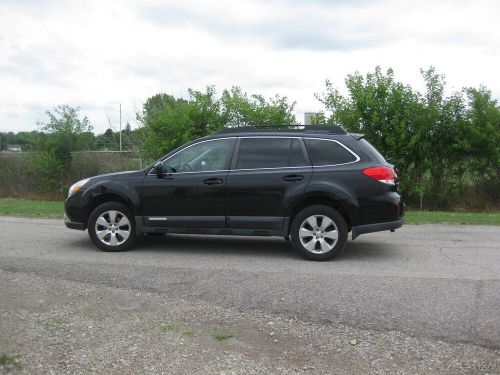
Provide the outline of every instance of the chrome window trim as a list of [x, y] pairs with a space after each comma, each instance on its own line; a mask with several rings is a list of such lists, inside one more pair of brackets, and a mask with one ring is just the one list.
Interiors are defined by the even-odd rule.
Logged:
[[[223, 172], [227, 172], [230, 170], [210, 170], [208, 171], [202, 171], [184, 172], [174, 172], [170, 173], [172, 175], [192, 174], [207, 173]], [[147, 176], [155, 176], [156, 178], [156, 174], [150, 172]], [[168, 174], [168, 173], [164, 173], [167, 174]]]
[[[316, 168], [338, 166], [351, 164], [359, 162], [361, 160], [360, 156], [353, 151], [342, 143], [336, 140], [323, 138], [315, 137], [303, 137], [304, 141], [305, 139], [320, 140], [334, 142], [338, 144], [348, 151], [350, 153], [357, 159], [351, 162], [334, 164], [314, 165], [311, 159], [311, 164], [313, 168]], [[306, 147], [307, 149], [307, 144]]]
[[264, 167], [260, 168], [242, 169], [232, 169], [228, 172], [239, 171], [244, 171], [263, 170], [267, 170], [286, 169], [297, 169], [312, 168], [312, 166], [310, 165], [304, 165], [306, 166], [290, 167]]
[[[221, 140], [226, 139], [235, 139], [238, 137], [233, 136], [231, 137], [224, 137], [205, 140], [200, 141], [187, 146], [183, 148], [175, 153], [164, 159], [161, 159], [160, 162], [163, 163], [183, 151], [191, 147], [202, 143]], [[190, 173], [192, 174], [197, 173], [220, 172], [224, 172], [229, 170], [210, 170], [208, 171], [204, 171], [182, 172], [175, 172], [176, 175]], [[153, 166], [148, 173], [147, 176], [155, 176], [157, 175], [151, 172], [154, 170], [154, 166]]]
[[[174, 154], [160, 161], [163, 163], [179, 153], [191, 147], [202, 143], [226, 139], [250, 139], [269, 138], [301, 139], [303, 140], [308, 139], [335, 142], [341, 146], [354, 156], [356, 160], [346, 163], [318, 165], [309, 165], [294, 167], [268, 167], [256, 168], [234, 169], [215, 170], [205, 171], [181, 172], [175, 172], [174, 175], [206, 173], [215, 172], [249, 171], [266, 170], [291, 169], [317, 168], [339, 166], [351, 164], [359, 162], [362, 159], [356, 153], [339, 141], [332, 139], [316, 137], [285, 136], [283, 136], [254, 135], [256, 136], [250, 136], [234, 137], [236, 136], [218, 138], [205, 140], [194, 143], [178, 151]], [[147, 176], [156, 176], [153, 172], [154, 167], [149, 171]]]

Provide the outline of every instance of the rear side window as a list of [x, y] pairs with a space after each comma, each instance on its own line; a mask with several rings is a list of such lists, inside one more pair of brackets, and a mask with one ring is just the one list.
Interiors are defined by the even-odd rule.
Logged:
[[356, 161], [356, 156], [354, 155], [344, 147], [338, 143], [334, 141], [315, 139], [310, 139], [304, 138], [307, 150], [312, 163], [315, 166], [328, 165], [343, 164]]
[[302, 149], [298, 139], [284, 138], [242, 138], [240, 141], [236, 169], [276, 168], [294, 166], [302, 166], [306, 164]]

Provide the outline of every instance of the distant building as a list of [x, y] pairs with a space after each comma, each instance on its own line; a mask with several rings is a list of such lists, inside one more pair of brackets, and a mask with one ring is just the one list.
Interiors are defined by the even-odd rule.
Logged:
[[305, 112], [304, 115], [304, 125], [313, 125], [315, 119], [318, 114], [317, 112]]
[[7, 145], [6, 146], [6, 151], [9, 152], [21, 152], [21, 146], [18, 144], [9, 144]]

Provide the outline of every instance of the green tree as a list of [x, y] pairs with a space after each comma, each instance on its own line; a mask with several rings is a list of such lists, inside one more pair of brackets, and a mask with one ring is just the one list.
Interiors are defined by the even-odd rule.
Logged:
[[80, 118], [79, 113], [79, 109], [64, 105], [53, 108], [53, 111], [47, 111], [48, 122], [39, 124], [45, 133], [47, 133], [47, 138], [43, 145], [41, 154], [29, 157], [29, 162], [32, 168], [42, 182], [40, 187], [42, 191], [51, 191], [55, 190], [63, 192], [70, 183], [69, 173], [72, 159], [71, 152], [92, 149], [95, 145], [95, 138], [92, 132], [92, 127], [87, 117]]
[[445, 97], [445, 79], [432, 68], [420, 71], [426, 86], [425, 92], [421, 93], [402, 83], [395, 80], [392, 68], [384, 72], [378, 66], [373, 73], [348, 75], [345, 81], [348, 95], [344, 95], [330, 82], [326, 81], [326, 93], [316, 96], [331, 114], [322, 118], [324, 123], [340, 125], [352, 132], [361, 133], [393, 163], [400, 169], [401, 187], [409, 202], [418, 205], [424, 198], [428, 207], [449, 208], [454, 197], [464, 193], [466, 189], [487, 190], [492, 201], [498, 201], [498, 187], [500, 119], [498, 104], [485, 88], [461, 90]]
[[97, 148], [99, 149], [110, 150], [116, 150], [119, 148], [118, 143], [116, 140], [116, 135], [111, 128], [107, 128], [105, 132], [101, 134], [96, 137]]
[[358, 73], [348, 75], [345, 82], [348, 90], [349, 96], [341, 95], [339, 91], [330, 81], [326, 81], [326, 93], [317, 97], [324, 104], [327, 111], [331, 111], [331, 116], [325, 121], [329, 124], [339, 125], [354, 133], [363, 133], [369, 141], [400, 169], [406, 171], [403, 175], [409, 178], [402, 181], [403, 186], [412, 184], [417, 190], [421, 185], [426, 163], [425, 150], [420, 142], [423, 131], [422, 106], [416, 93], [408, 86], [394, 80], [394, 72], [389, 68], [384, 74], [378, 66], [373, 73], [369, 73], [364, 77]]
[[144, 146], [148, 156], [155, 158], [190, 140], [210, 134], [229, 126], [262, 125], [286, 125], [295, 124], [295, 118], [293, 114], [294, 104], [289, 104], [287, 98], [278, 96], [267, 100], [262, 95], [249, 95], [237, 87], [222, 91], [222, 96], [218, 98], [214, 86], [208, 86], [204, 92], [188, 89], [189, 96], [187, 100], [162, 93], [149, 98], [144, 104], [142, 112], [137, 118], [143, 126]]
[[259, 125], [269, 126], [276, 125], [291, 125], [296, 124], [296, 120], [293, 111], [295, 103], [289, 104], [287, 98], [278, 95], [267, 100], [261, 95], [255, 94], [249, 95], [238, 87], [233, 87], [229, 90], [224, 90], [221, 99], [222, 115], [224, 126], [236, 126]]
[[195, 130], [194, 122], [190, 115], [190, 106], [188, 101], [183, 99], [178, 99], [170, 95], [164, 94], [157, 94], [147, 100], [143, 107], [143, 111], [139, 119], [142, 123], [144, 127], [144, 146], [148, 157], [154, 158], [191, 139]]
[[56, 107], [51, 111], [46, 112], [49, 119], [47, 123], [42, 123], [42, 129], [50, 135], [47, 145], [47, 151], [54, 153], [57, 159], [61, 161], [64, 166], [69, 168], [71, 161], [71, 152], [92, 149], [94, 144], [94, 137], [90, 123], [86, 116], [80, 119], [79, 114], [79, 108], [74, 108], [67, 105], [61, 105]]

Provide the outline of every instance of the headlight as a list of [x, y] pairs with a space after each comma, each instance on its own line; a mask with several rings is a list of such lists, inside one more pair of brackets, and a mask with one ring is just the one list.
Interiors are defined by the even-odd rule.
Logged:
[[84, 179], [77, 182], [70, 187], [68, 193], [68, 197], [69, 197], [78, 191], [82, 187], [91, 179], [89, 178], [85, 179]]

